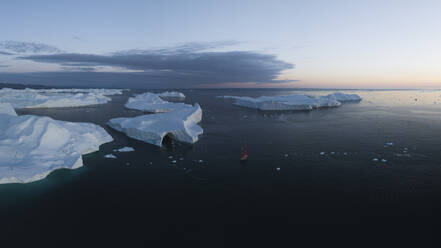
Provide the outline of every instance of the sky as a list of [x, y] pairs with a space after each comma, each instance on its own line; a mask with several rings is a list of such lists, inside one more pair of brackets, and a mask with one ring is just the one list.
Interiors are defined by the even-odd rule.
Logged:
[[31, 83], [65, 86], [113, 86], [143, 88], [289, 87], [310, 88], [441, 88], [441, 5], [441, 0], [391, 0], [385, 1], [367, 0], [361, 1], [329, 0], [287, 1], [278, 0], [266, 1], [253, 0], [229, 1], [192, 0], [160, 1], [59, 1], [38, 1], [2, 0], [0, 11], [0, 82]]

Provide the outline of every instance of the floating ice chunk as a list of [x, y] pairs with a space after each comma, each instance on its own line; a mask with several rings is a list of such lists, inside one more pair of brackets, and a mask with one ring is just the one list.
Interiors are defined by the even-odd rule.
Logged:
[[152, 114], [139, 116], [131, 118], [116, 118], [109, 120], [108, 125], [117, 130], [126, 133], [126, 136], [159, 146], [162, 145], [163, 138], [167, 135], [171, 138], [186, 143], [194, 143], [198, 140], [198, 136], [203, 133], [202, 128], [196, 124], [202, 120], [202, 110], [198, 103], [193, 106], [182, 108], [170, 112], [164, 113]]
[[169, 159], [172, 159], [174, 157], [172, 156], [168, 156]]
[[130, 147], [124, 147], [116, 150], [119, 152], [131, 152], [135, 151], [134, 148]]
[[389, 142], [385, 143], [385, 146], [392, 146], [395, 144], [392, 142]]
[[7, 105], [3, 104], [0, 107], [0, 183], [27, 183], [45, 178], [51, 171], [62, 168], [74, 169], [83, 166], [82, 155], [99, 150], [101, 144], [109, 142], [113, 140], [111, 136], [100, 126], [90, 123], [78, 123], [54, 120], [48, 117], [42, 117], [30, 115], [15, 116], [5, 111]]
[[320, 152], [320, 155], [325, 155], [325, 152]]
[[168, 98], [172, 98], [185, 99], [185, 95], [183, 93], [174, 91], [168, 92], [170, 91], [168, 91], [158, 94], [160, 97]]
[[318, 108], [329, 107], [336, 107], [340, 106], [342, 102], [356, 101], [360, 101], [361, 99], [358, 95], [352, 94], [335, 93], [324, 96], [312, 96], [300, 94], [296, 94], [280, 96], [263, 96], [255, 98], [250, 97], [228, 96], [218, 96], [218, 98], [230, 99], [234, 99], [236, 101], [233, 104], [240, 106], [251, 108], [254, 108], [262, 110], [310, 110]]
[[107, 154], [103, 157], [111, 159], [116, 159], [117, 157], [115, 155], [111, 154]]
[[177, 103], [165, 101], [156, 94], [148, 92], [140, 94], [134, 97], [130, 97], [124, 107], [131, 109], [135, 109], [147, 112], [158, 113], [163, 112], [167, 112], [187, 107], [191, 107], [192, 106], [187, 104], [181, 103]]
[[334, 155], [336, 153], [334, 152], [330, 152], [331, 155]]
[[279, 171], [282, 169], [279, 167], [277, 167], [276, 170]]
[[388, 161], [385, 159], [381, 159], [381, 162], [386, 163]]
[[171, 163], [175, 164], [177, 161], [176, 160], [172, 160]]
[[377, 158], [373, 158], [372, 161], [377, 162], [380, 160]]
[[198, 160], [199, 163], [203, 163], [205, 161], [201, 160]]
[[289, 155], [288, 154], [284, 154], [284, 157], [288, 157]]
[[104, 104], [111, 100], [107, 95], [117, 94], [121, 90], [114, 90], [115, 92], [97, 89], [93, 90], [89, 89], [89, 90], [83, 89], [72, 90], [51, 89], [45, 90], [23, 89], [21, 90], [15, 89], [4, 88], [0, 90], [0, 102], [9, 102], [15, 108], [41, 108], [64, 107], [78, 107], [91, 105]]

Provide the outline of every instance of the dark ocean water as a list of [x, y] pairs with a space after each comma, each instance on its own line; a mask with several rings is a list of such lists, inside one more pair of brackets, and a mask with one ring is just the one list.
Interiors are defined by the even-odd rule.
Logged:
[[[0, 185], [1, 239], [17, 246], [33, 243], [36, 247], [51, 245], [93, 247], [113, 245], [121, 247], [158, 246], [163, 245], [203, 247], [229, 247], [233, 245], [249, 246], [253, 243], [270, 246], [283, 241], [286, 247], [311, 245], [324, 246], [341, 242], [355, 246], [393, 246], [401, 242], [427, 248], [433, 241], [433, 227], [439, 220], [441, 205], [441, 91], [417, 90], [387, 91], [347, 91], [359, 94], [363, 102], [346, 104], [340, 107], [303, 112], [265, 112], [234, 106], [231, 100], [214, 98], [219, 95], [261, 96], [295, 93], [289, 90], [182, 90], [188, 103], [199, 103], [203, 110], [203, 134], [197, 143], [190, 145], [168, 140], [162, 148], [128, 138], [123, 134], [107, 127], [106, 123], [110, 118], [136, 116], [142, 112], [125, 109], [123, 105], [131, 94], [144, 91], [132, 91], [113, 97], [109, 104], [83, 108], [20, 110], [19, 114], [45, 115], [61, 120], [91, 122], [103, 126], [114, 138], [113, 142], [102, 145], [100, 151], [83, 156], [85, 166], [79, 169], [55, 171], [45, 179], [35, 183]], [[132, 146], [136, 152], [116, 153], [118, 159], [104, 159], [104, 155], [124, 146]], [[245, 166], [238, 163], [243, 145], [248, 147], [249, 161]], [[326, 94], [330, 91], [300, 91], [309, 94]], [[373, 162], [373, 158], [384, 159], [388, 162]]]

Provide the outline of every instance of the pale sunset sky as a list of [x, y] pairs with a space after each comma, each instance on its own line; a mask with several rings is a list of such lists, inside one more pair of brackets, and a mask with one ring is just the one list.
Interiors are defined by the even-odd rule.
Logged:
[[197, 87], [285, 87], [318, 88], [441, 88], [441, 1], [431, 0], [363, 0], [261, 1], [257, 0], [225, 1], [177, 1], [35, 1], [3, 0], [0, 9], [0, 82], [81, 86], [93, 84], [93, 86], [160, 87], [188, 88]]

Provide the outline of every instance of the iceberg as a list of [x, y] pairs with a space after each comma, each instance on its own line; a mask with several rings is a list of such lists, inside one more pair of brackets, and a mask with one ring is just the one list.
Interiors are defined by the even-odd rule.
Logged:
[[131, 118], [116, 118], [109, 120], [108, 125], [132, 138], [146, 142], [157, 146], [161, 146], [164, 137], [168, 135], [170, 138], [187, 143], [194, 143], [198, 140], [198, 136], [203, 133], [203, 129], [196, 124], [202, 120], [202, 110], [197, 102], [194, 106], [189, 105], [164, 113], [143, 115]]
[[101, 104], [105, 104], [111, 100], [108, 96], [122, 93], [122, 90], [100, 89], [30, 89], [28, 88], [23, 90], [4, 88], [0, 90], [0, 102], [10, 102], [14, 108], [41, 108], [64, 107], [78, 107]]
[[255, 98], [250, 97], [230, 96], [218, 96], [218, 98], [233, 99], [235, 105], [262, 110], [310, 110], [319, 108], [332, 107], [336, 107], [340, 106], [344, 102], [356, 101], [360, 101], [361, 99], [357, 94], [351, 94], [335, 93], [324, 96], [313, 96], [301, 94], [297, 94], [278, 96], [262, 96]]
[[165, 101], [158, 96], [160, 95], [148, 92], [147, 92], [142, 94], [137, 95], [134, 97], [130, 97], [125, 105], [126, 108], [139, 110], [147, 112], [157, 113], [166, 112], [182, 108], [189, 107], [190, 105], [182, 103], [177, 103]]
[[62, 168], [74, 169], [83, 166], [82, 155], [99, 150], [99, 146], [104, 143], [110, 142], [114, 139], [101, 127], [91, 123], [78, 123], [54, 120], [48, 117], [44, 117], [29, 115], [17, 116], [11, 105], [7, 103], [1, 103], [0, 109], [0, 184], [9, 183], [27, 183], [45, 178], [48, 174], [54, 170]]
[[158, 94], [160, 97], [169, 98], [173, 98], [182, 100], [185, 99], [185, 95], [183, 93], [174, 91], [168, 92], [170, 91], [168, 91]]
[[362, 100], [360, 96], [356, 94], [346, 94], [338, 92], [336, 93], [330, 94], [326, 96], [323, 96], [329, 99], [333, 99], [338, 101], [342, 103], [349, 102], [357, 102]]

